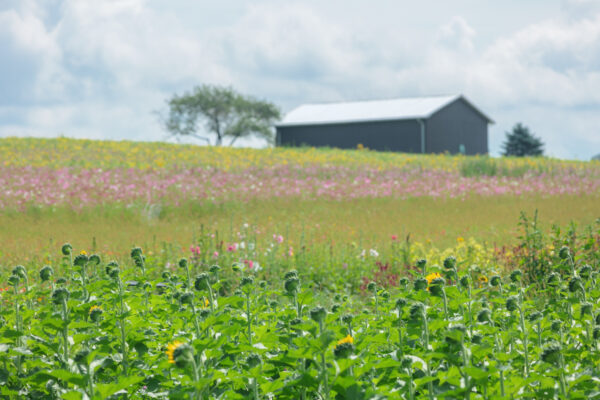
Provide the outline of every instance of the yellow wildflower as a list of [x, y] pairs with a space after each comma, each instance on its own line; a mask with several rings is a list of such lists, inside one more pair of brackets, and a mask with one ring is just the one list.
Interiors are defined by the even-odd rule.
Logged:
[[458, 243], [462, 243], [466, 240], [462, 237], [458, 237], [457, 240]]
[[87, 255], [87, 252], [85, 250], [81, 250], [80, 254], [83, 255]]
[[173, 364], [174, 362], [175, 364], [174, 355], [174, 351], [179, 347], [184, 344], [183, 342], [176, 340], [175, 341], [169, 344], [168, 344], [166, 353], [168, 357], [168, 362]]
[[348, 335], [344, 338], [340, 339], [337, 343], [338, 346], [342, 344], [347, 343], [353, 344], [354, 340], [352, 336]]
[[486, 283], [488, 282], [488, 278], [484, 275], [480, 275], [478, 279], [481, 283]]

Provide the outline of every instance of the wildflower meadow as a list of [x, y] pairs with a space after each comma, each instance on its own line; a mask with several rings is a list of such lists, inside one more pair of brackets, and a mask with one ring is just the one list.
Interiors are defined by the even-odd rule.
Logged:
[[233, 149], [147, 143], [25, 139], [1, 139], [0, 146], [0, 392], [1, 398], [58, 399], [600, 399], [600, 163], [541, 159], [504, 159], [441, 155], [413, 155], [325, 149]]

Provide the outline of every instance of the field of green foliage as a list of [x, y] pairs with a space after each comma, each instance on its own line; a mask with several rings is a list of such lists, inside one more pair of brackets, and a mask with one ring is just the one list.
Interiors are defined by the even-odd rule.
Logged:
[[[290, 264], [288, 249], [277, 249], [284, 237], [274, 236], [269, 266], [246, 261], [217, 265], [202, 257], [202, 239], [189, 258], [169, 259], [169, 254], [148, 254], [136, 246], [120, 264], [101, 254], [91, 254], [66, 244], [56, 249], [58, 263], [33, 269], [17, 266], [6, 272], [0, 302], [0, 394], [6, 398], [56, 399], [162, 399], [366, 399], [370, 398], [411, 399], [507, 399], [600, 398], [600, 273], [600, 221], [581, 230], [555, 228], [549, 235], [538, 229], [536, 221], [522, 217], [520, 242], [501, 269], [489, 259], [486, 265], [475, 265], [478, 256], [465, 251], [457, 255], [432, 254], [429, 260], [410, 249], [396, 249], [401, 268], [379, 264], [373, 276], [363, 279], [361, 286], [353, 286], [342, 257], [363, 259], [376, 254], [314, 254]], [[243, 246], [252, 249], [255, 244], [250, 239]]]

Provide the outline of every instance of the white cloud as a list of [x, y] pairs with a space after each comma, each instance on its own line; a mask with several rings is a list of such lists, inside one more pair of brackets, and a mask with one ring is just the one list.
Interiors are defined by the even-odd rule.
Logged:
[[[462, 14], [435, 20], [435, 24], [418, 30], [419, 35], [391, 24], [394, 18], [383, 18], [387, 25], [381, 27], [375, 19], [333, 12], [316, 2], [253, 2], [222, 19], [229, 25], [195, 26], [186, 15], [157, 9], [153, 4], [142, 0], [52, 0], [46, 8], [32, 0], [22, 0], [0, 10], [0, 55], [15, 61], [11, 68], [0, 66], [0, 82], [6, 89], [8, 104], [0, 102], [0, 135], [15, 131], [93, 137], [161, 139], [164, 134], [151, 112], [163, 106], [165, 98], [203, 82], [232, 85], [241, 91], [271, 100], [287, 109], [304, 102], [347, 100], [463, 92], [499, 123], [491, 129], [492, 150], [497, 149], [504, 131], [520, 120], [544, 137], [552, 154], [566, 157], [591, 155], [599, 150], [595, 126], [600, 126], [600, 28], [600, 1], [563, 0], [561, 13], [538, 22], [532, 18], [528, 26], [514, 32], [508, 31], [483, 44], [477, 31]], [[205, 3], [189, 10], [201, 13]], [[565, 139], [565, 130], [570, 130], [573, 140]], [[371, 8], [364, 16], [378, 15]], [[499, 18], [491, 13], [481, 18]]]

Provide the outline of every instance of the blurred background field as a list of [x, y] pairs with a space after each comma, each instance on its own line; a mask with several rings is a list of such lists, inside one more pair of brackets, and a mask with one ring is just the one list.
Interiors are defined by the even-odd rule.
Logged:
[[297, 251], [300, 246], [341, 246], [351, 243], [370, 249], [385, 248], [393, 238], [445, 248], [472, 237], [489, 248], [516, 244], [519, 215], [522, 210], [532, 216], [537, 209], [544, 229], [573, 222], [581, 225], [590, 224], [600, 216], [600, 162], [567, 161], [541, 158], [501, 158], [406, 154], [307, 148], [303, 149], [241, 149], [155, 143], [120, 142], [61, 139], [10, 139], [0, 139], [0, 178], [2, 182], [0, 222], [0, 263], [8, 265], [29, 260], [55, 250], [57, 245], [69, 241], [77, 248], [110, 252], [116, 257], [125, 256], [132, 245], [141, 245], [158, 252], [166, 243], [181, 255], [187, 255], [190, 246], [198, 241], [201, 231], [219, 235], [224, 244], [240, 242], [236, 235], [244, 224], [252, 226], [255, 241], [270, 242], [272, 235], [284, 235], [287, 245]]

